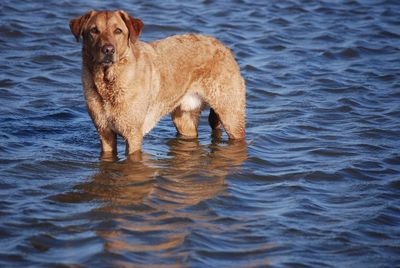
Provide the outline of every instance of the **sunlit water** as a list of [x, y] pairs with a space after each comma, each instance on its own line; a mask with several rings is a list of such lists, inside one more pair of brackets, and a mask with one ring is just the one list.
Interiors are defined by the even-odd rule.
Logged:
[[[0, 267], [75, 265], [95, 267], [152, 265], [170, 267], [393, 267], [400, 264], [400, 3], [396, 0], [356, 1], [143, 1], [33, 1], [1, 0], [0, 7]], [[145, 25], [142, 39], [148, 41], [179, 33], [196, 32], [215, 36], [233, 50], [247, 83], [247, 142], [230, 144], [225, 134], [220, 139], [211, 136], [204, 112], [198, 140], [188, 141], [175, 138], [175, 130], [169, 118], [164, 118], [145, 139], [143, 161], [135, 162], [124, 160], [123, 143], [119, 144], [119, 160], [110, 164], [98, 160], [100, 147], [96, 132], [86, 112], [80, 79], [80, 48], [69, 31], [68, 20], [92, 9], [123, 9], [143, 20]]]

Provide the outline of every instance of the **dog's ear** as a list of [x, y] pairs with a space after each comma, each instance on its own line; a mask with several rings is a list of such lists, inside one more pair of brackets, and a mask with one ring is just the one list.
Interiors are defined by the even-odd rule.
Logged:
[[129, 38], [132, 43], [134, 43], [140, 34], [144, 26], [143, 22], [139, 19], [133, 18], [133, 17], [128, 15], [125, 11], [119, 11], [119, 13], [124, 22], [127, 27], [129, 31]]
[[93, 9], [92, 11], [90, 11], [84, 15], [76, 18], [70, 21], [69, 23], [70, 29], [73, 34], [78, 42], [79, 42], [81, 36], [82, 36], [84, 28], [89, 19], [96, 13]]

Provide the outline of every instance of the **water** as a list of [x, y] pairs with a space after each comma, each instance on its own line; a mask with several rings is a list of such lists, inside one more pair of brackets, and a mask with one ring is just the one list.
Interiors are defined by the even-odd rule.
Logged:
[[[200, 267], [394, 267], [400, 264], [400, 64], [400, 3], [394, 0], [360, 1], [318, 1], [296, 0], [274, 1], [193, 1], [189, 3], [178, 1], [87, 1], [83, 3], [68, 1], [19, 1], [3, 0], [0, 5], [0, 163], [0, 267], [50, 266], [123, 267], [127, 266]], [[247, 82], [247, 143], [230, 144], [225, 134], [219, 139], [211, 137], [204, 112], [197, 141], [175, 139], [175, 129], [167, 117], [145, 138], [143, 160], [135, 163], [125, 160], [121, 141], [119, 160], [110, 164], [98, 159], [100, 147], [96, 132], [86, 112], [80, 79], [80, 46], [69, 31], [68, 20], [93, 9], [123, 9], [143, 20], [146, 25], [141, 39], [149, 41], [180, 33], [195, 32], [216, 36], [233, 50]]]

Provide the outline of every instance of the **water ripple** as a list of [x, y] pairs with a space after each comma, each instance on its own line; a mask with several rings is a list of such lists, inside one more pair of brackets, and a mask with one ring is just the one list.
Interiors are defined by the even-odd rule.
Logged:
[[[400, 189], [399, 94], [399, 2], [394, 0], [374, 1], [234, 1], [230, 3], [209, 0], [196, 2], [161, 1], [101, 3], [97, 1], [75, 2], [68, 1], [20, 2], [5, 0], [0, 3], [0, 46], [5, 54], [0, 60], [0, 250], [0, 267], [20, 266], [199, 267], [394, 267], [400, 262], [398, 225], [400, 214], [398, 198]], [[169, 118], [163, 119], [145, 139], [141, 162], [132, 162], [121, 153], [109, 162], [99, 160], [99, 141], [86, 110], [81, 84], [80, 48], [69, 31], [68, 21], [90, 9], [123, 9], [144, 21], [143, 40], [149, 41], [177, 33], [195, 32], [215, 36], [231, 49], [238, 61], [247, 86], [247, 142], [229, 142], [226, 135], [210, 135], [206, 112], [201, 116], [198, 140], [175, 139], [175, 130]], [[118, 148], [122, 153], [125, 145], [119, 139]]]

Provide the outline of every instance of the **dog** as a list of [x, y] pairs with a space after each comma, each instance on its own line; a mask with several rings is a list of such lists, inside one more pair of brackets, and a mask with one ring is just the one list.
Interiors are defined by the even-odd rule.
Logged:
[[170, 113], [178, 134], [183, 137], [196, 138], [200, 112], [206, 105], [210, 106], [209, 123], [213, 130], [224, 128], [230, 139], [241, 140], [245, 138], [245, 118], [246, 96], [245, 82], [240, 73], [239, 67], [231, 51], [216, 39], [212, 37], [190, 34], [172, 36], [165, 39], [147, 43], [138, 39], [144, 25], [141, 20], [133, 17], [123, 11], [93, 11], [69, 21], [70, 29], [78, 43], [83, 37], [82, 54], [82, 82], [88, 112], [97, 130], [103, 153], [117, 154], [117, 134], [126, 140], [126, 155], [140, 153], [143, 138], [157, 123], [162, 117]]

